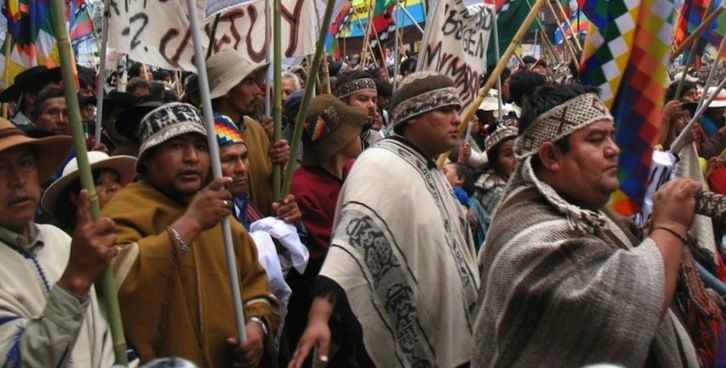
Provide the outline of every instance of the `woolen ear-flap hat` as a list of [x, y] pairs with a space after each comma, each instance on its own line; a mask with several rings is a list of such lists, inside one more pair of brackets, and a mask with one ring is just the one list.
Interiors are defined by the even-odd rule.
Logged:
[[[134, 170], [134, 166], [136, 162], [136, 158], [132, 156], [121, 155], [110, 157], [106, 153], [99, 151], [88, 151], [87, 155], [91, 170], [104, 169], [109, 169], [113, 170], [118, 174], [120, 181], [122, 187], [130, 183], [134, 178], [136, 174]], [[76, 158], [74, 158], [66, 164], [60, 178], [54, 182], [44, 191], [41, 203], [46, 212], [53, 214], [53, 210], [56, 206], [59, 200], [66, 200], [66, 198], [60, 198], [66, 188], [79, 178], [78, 163]]]
[[253, 76], [259, 85], [264, 79], [264, 75], [263, 71], [267, 69], [268, 63], [256, 65], [246, 59], [237, 51], [233, 49], [226, 49], [213, 55], [207, 60], [206, 65], [210, 90], [210, 98], [214, 99], [225, 95], [234, 87], [248, 77]]
[[148, 150], [176, 137], [192, 133], [207, 137], [207, 132], [199, 110], [190, 104], [184, 103], [170, 103], [161, 106], [148, 113], [141, 121], [137, 131], [141, 141], [136, 169], [137, 173], [142, 169], [144, 156]]
[[344, 103], [338, 98], [329, 94], [323, 94], [314, 98], [311, 102], [306, 113], [303, 135], [303, 165], [318, 165], [328, 158], [341, 150], [354, 138], [358, 137], [368, 121], [368, 111], [361, 107], [353, 107]]
[[36, 166], [38, 170], [38, 178], [40, 183], [43, 183], [50, 179], [53, 175], [61, 166], [65, 160], [72, 146], [72, 137], [65, 135], [55, 135], [37, 139], [28, 137], [25, 133], [9, 121], [0, 117], [0, 154], [9, 149], [24, 145], [31, 147], [37, 154]]

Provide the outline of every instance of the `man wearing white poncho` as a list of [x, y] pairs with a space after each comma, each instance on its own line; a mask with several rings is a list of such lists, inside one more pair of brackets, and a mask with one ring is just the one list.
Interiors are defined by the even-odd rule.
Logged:
[[[342, 346], [363, 346], [357, 353], [366, 359], [355, 359], [360, 366], [397, 367], [457, 367], [469, 365], [472, 345], [471, 337], [479, 277], [475, 263], [475, 251], [465, 212], [456, 200], [449, 184], [432, 159], [457, 144], [460, 102], [451, 78], [430, 72], [419, 72], [406, 77], [394, 95], [391, 108], [396, 136], [382, 141], [368, 149], [358, 158], [340, 194], [331, 247], [316, 283], [327, 287], [320, 288], [312, 307], [307, 328], [296, 351], [290, 367], [299, 367], [312, 347], [317, 347], [322, 361], [326, 361], [330, 334], [328, 323], [331, 315], [349, 315], [357, 328], [344, 328], [345, 341]], [[333, 341], [337, 333], [333, 327]]]

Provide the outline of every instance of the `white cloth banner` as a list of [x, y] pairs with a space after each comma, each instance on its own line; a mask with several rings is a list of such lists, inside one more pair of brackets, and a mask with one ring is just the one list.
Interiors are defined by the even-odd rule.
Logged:
[[219, 13], [241, 6], [255, 0], [207, 0], [205, 9], [204, 14], [206, 20], [208, 20], [212, 17]]
[[[110, 0], [109, 11], [109, 32], [108, 45], [117, 51], [128, 54], [131, 59], [166, 69], [179, 69], [195, 71], [193, 42], [187, 12], [186, 2], [182, 0]], [[265, 0], [255, 0], [244, 5], [223, 13], [219, 21], [215, 36], [214, 52], [233, 47], [254, 63], [264, 63], [268, 45], [265, 41]], [[282, 0], [281, 29], [282, 51], [285, 58], [309, 55], [315, 52], [317, 25], [313, 0]], [[205, 25], [202, 33], [203, 47], [207, 49], [212, 26], [210, 22]], [[198, 14], [204, 14], [205, 0], [197, 0]]]
[[481, 75], [485, 72], [487, 49], [494, 19], [493, 13], [495, 8], [489, 4], [482, 4], [466, 7], [464, 0], [439, 0], [433, 8], [429, 10], [430, 18], [427, 22], [417, 70], [427, 70], [434, 71], [447, 75], [452, 78], [459, 92], [463, 104], [462, 111], [466, 109], [478, 95]]

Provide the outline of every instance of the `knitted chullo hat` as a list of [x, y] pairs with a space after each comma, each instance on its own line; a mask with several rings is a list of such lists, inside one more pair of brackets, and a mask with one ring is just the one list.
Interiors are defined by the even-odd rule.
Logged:
[[509, 140], [517, 138], [518, 133], [518, 129], [505, 124], [499, 123], [494, 126], [494, 130], [490, 134], [485, 140], [484, 144], [487, 155], [491, 157], [496, 149], [503, 143]]
[[428, 71], [423, 71], [410, 74], [403, 80], [394, 94], [390, 105], [390, 109], [394, 128], [403, 122], [413, 117], [447, 106], [461, 106], [461, 102], [453, 81], [447, 76]]
[[180, 103], [169, 103], [161, 106], [153, 110], [143, 117], [137, 129], [138, 135], [141, 140], [141, 145], [139, 149], [138, 160], [136, 164], [136, 171], [142, 174], [145, 170], [144, 157], [150, 149], [160, 145], [176, 137], [188, 134], [197, 134], [207, 137], [207, 132], [202, 120], [200, 111], [190, 104]]
[[234, 123], [227, 115], [217, 114], [214, 117], [215, 132], [219, 148], [235, 144], [241, 143], [246, 144], [243, 135]]
[[316, 96], [311, 102], [306, 113], [303, 135], [303, 165], [318, 165], [331, 156], [343, 149], [353, 138], [358, 137], [368, 120], [367, 109], [349, 106], [336, 97], [328, 94]]

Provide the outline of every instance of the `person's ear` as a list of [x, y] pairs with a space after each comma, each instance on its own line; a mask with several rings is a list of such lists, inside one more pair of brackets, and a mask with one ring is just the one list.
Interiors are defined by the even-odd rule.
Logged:
[[539, 159], [542, 165], [546, 170], [555, 172], [559, 170], [560, 166], [560, 162], [561, 154], [560, 150], [551, 142], [544, 142], [540, 147], [537, 153]]

